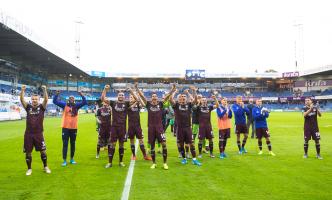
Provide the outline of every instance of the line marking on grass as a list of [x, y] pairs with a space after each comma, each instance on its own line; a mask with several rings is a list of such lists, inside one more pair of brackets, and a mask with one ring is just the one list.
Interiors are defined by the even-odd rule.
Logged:
[[[135, 160], [131, 160], [127, 175], [125, 182], [124, 187], [122, 194], [121, 200], [128, 200], [129, 198], [129, 196], [131, 185], [133, 174], [135, 164]], [[135, 154], [137, 154], [138, 145], [138, 141], [136, 138], [135, 149]]]

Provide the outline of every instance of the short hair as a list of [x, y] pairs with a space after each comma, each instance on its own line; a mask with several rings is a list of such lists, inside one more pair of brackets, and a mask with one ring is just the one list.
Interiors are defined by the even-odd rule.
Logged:
[[151, 92], [150, 95], [151, 96], [155, 95], [153, 94], [157, 95], [157, 93], [155, 92]]
[[236, 98], [242, 98], [242, 96], [241, 95], [237, 95]]

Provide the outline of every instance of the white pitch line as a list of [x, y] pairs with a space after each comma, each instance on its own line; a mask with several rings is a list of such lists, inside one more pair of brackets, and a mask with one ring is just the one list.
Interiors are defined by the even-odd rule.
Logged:
[[[133, 174], [135, 164], [135, 160], [131, 160], [127, 175], [124, 187], [122, 194], [121, 200], [128, 200], [129, 198], [129, 196], [131, 185]], [[135, 154], [137, 154], [138, 144], [138, 140], [136, 140], [135, 147]]]

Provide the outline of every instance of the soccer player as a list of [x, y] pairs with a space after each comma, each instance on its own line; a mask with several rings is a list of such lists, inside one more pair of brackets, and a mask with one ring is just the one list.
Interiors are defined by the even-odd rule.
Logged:
[[212, 158], [216, 157], [213, 154], [213, 132], [211, 122], [211, 111], [218, 107], [219, 105], [218, 101], [215, 95], [212, 95], [212, 97], [215, 101], [215, 105], [208, 105], [207, 99], [206, 97], [202, 97], [200, 103], [196, 108], [198, 112], [197, 111], [199, 123], [199, 137], [198, 135], [199, 141], [198, 145], [199, 151], [199, 158], [203, 157], [202, 156], [203, 141], [205, 140], [209, 140], [209, 145], [210, 157]]
[[26, 87], [24, 84], [21, 89], [20, 98], [21, 103], [27, 113], [26, 122], [26, 126], [24, 138], [24, 147], [23, 151], [26, 156], [26, 162], [28, 169], [26, 172], [26, 175], [29, 176], [32, 174], [32, 170], [31, 166], [32, 160], [32, 156], [31, 154], [34, 146], [36, 151], [40, 151], [41, 159], [43, 163], [44, 167], [44, 171], [50, 175], [51, 171], [48, 167], [47, 162], [46, 147], [43, 134], [43, 128], [44, 112], [45, 112], [48, 100], [48, 96], [46, 86], [42, 86], [44, 100], [41, 105], [39, 102], [39, 95], [32, 95], [31, 100], [31, 104], [26, 102], [24, 98]]
[[171, 90], [165, 97], [162, 101], [159, 101], [156, 93], [152, 93], [151, 96], [151, 101], [147, 101], [143, 93], [139, 90], [137, 86], [136, 85], [136, 90], [142, 100], [146, 106], [146, 107], [148, 111], [148, 141], [151, 147], [151, 154], [153, 165], [152, 163], [151, 169], [155, 169], [157, 167], [155, 157], [155, 141], [158, 140], [162, 145], [162, 150], [164, 165], [163, 163], [163, 168], [168, 171], [167, 158], [166, 135], [165, 137], [162, 121], [163, 107], [163, 103], [166, 102], [175, 91], [175, 85], [173, 85]]
[[[152, 160], [151, 157], [147, 156], [144, 144], [143, 138], [144, 138], [141, 127], [140, 120], [140, 109], [145, 106], [144, 102], [134, 94], [131, 94], [130, 97], [130, 102], [129, 100], [130, 105], [128, 111], [128, 132], [127, 132], [129, 137], [131, 146], [132, 154], [131, 160], [136, 160], [135, 147], [135, 135], [139, 142], [140, 148], [143, 154], [144, 159], [147, 160]], [[138, 99], [139, 101], [135, 100]]]
[[[245, 146], [248, 136], [248, 131], [246, 123], [246, 115], [249, 115], [249, 111], [248, 108], [245, 107], [243, 102], [242, 100], [242, 96], [237, 96], [236, 99], [236, 103], [231, 106], [233, 107], [231, 107], [234, 114], [235, 120], [235, 126], [236, 124], [235, 132], [237, 136], [237, 145], [239, 150], [239, 154], [247, 153]], [[242, 146], [240, 139], [241, 139], [240, 135], [243, 134], [244, 134], [244, 139], [243, 137]]]
[[171, 133], [174, 133], [174, 122], [175, 118], [174, 111], [172, 107], [172, 106], [167, 104], [166, 107], [164, 104], [164, 108], [167, 112], [166, 113], [166, 126], [164, 130], [165, 133], [167, 129], [170, 125], [171, 131]]
[[269, 117], [269, 112], [267, 108], [263, 107], [262, 106], [262, 101], [261, 99], [257, 99], [256, 101], [256, 105], [253, 109], [252, 111], [252, 115], [254, 119], [256, 130], [256, 136], [258, 140], [259, 152], [258, 154], [261, 155], [263, 154], [262, 147], [262, 137], [265, 137], [269, 152], [269, 155], [275, 156], [276, 155], [272, 152], [272, 148], [270, 140], [270, 136], [268, 128], [266, 119]]
[[314, 141], [315, 139], [316, 149], [316, 153], [317, 151], [316, 157], [319, 159], [323, 159], [320, 154], [320, 141], [319, 143], [320, 137], [319, 129], [318, 125], [317, 116], [321, 117], [322, 115], [318, 107], [319, 106], [314, 105], [311, 99], [312, 98], [306, 98], [305, 101], [305, 105], [303, 108], [304, 114], [303, 112], [304, 120], [304, 154], [303, 158], [308, 158], [308, 152], [309, 140], [313, 139]]
[[196, 109], [197, 105], [200, 104], [202, 97], [202, 95], [201, 94], [197, 94], [197, 100], [196, 100], [197, 102], [194, 106], [193, 104], [192, 115], [192, 130], [193, 134], [194, 142], [195, 143], [196, 138], [199, 132], [199, 124], [198, 113], [198, 109]]
[[[187, 159], [185, 153], [185, 149], [184, 145], [185, 143], [189, 145], [192, 156], [192, 162], [194, 165], [201, 166], [201, 164], [196, 158], [196, 154], [195, 147], [193, 142], [193, 138], [191, 126], [191, 121], [192, 105], [192, 99], [194, 98], [190, 97], [189, 103], [187, 100], [187, 95], [191, 96], [189, 92], [184, 92], [186, 93], [182, 93], [177, 103], [172, 97], [170, 100], [177, 118], [177, 139], [178, 149], [181, 153], [183, 160], [180, 162], [183, 164], [187, 164]], [[192, 87], [191, 86], [195, 100], [194, 99], [195, 102], [197, 98], [196, 95], [196, 88]]]
[[217, 108], [218, 124], [219, 132], [219, 144], [220, 158], [223, 159], [227, 157], [226, 153], [225, 155], [225, 150], [227, 142], [227, 139], [230, 138], [231, 120], [232, 116], [232, 112], [227, 102], [227, 98], [223, 97], [221, 101], [221, 105]]
[[[123, 161], [124, 151], [124, 143], [126, 139], [126, 131], [127, 113], [129, 106], [129, 102], [125, 101], [125, 96], [124, 92], [120, 91], [119, 91], [117, 96], [117, 100], [115, 101], [110, 101], [110, 105], [112, 109], [112, 123], [111, 130], [110, 143], [108, 146], [108, 151], [109, 161], [104, 168], [108, 168], [112, 167], [112, 163], [115, 151], [116, 143], [118, 140], [119, 142], [119, 166], [121, 167], [125, 167], [125, 165]], [[105, 85], [104, 89], [101, 96], [101, 100], [103, 101], [107, 100], [106, 95], [110, 88], [110, 86], [109, 85]], [[132, 92], [130, 89], [130, 93], [132, 94]]]
[[103, 147], [108, 146], [109, 144], [109, 140], [111, 132], [111, 115], [112, 109], [111, 109], [109, 100], [104, 100], [101, 107], [97, 109], [97, 113], [96, 114], [97, 118], [97, 122], [99, 125], [99, 131], [97, 148], [97, 152], [96, 156], [97, 160], [99, 158], [100, 148]]
[[74, 96], [70, 96], [68, 101], [66, 102], [59, 101], [58, 99], [60, 92], [61, 91], [57, 91], [53, 98], [53, 104], [57, 105], [63, 109], [62, 124], [62, 138], [63, 146], [62, 151], [63, 161], [62, 166], [67, 166], [67, 160], [66, 162], [68, 147], [68, 143], [70, 139], [70, 145], [71, 149], [70, 154], [70, 163], [72, 164], [76, 164], [76, 161], [74, 160], [75, 148], [76, 139], [77, 135], [78, 119], [78, 110], [84, 106], [84, 105], [88, 105], [86, 99], [80, 91], [79, 94], [82, 98], [82, 102], [76, 103], [75, 100]]
[[252, 115], [252, 111], [254, 107], [253, 100], [251, 97], [249, 100], [249, 105], [248, 103], [247, 107], [249, 111], [249, 115], [247, 117], [247, 128], [249, 133], [250, 127], [251, 125], [252, 130], [251, 134], [251, 138], [255, 138], [255, 125], [254, 120]]

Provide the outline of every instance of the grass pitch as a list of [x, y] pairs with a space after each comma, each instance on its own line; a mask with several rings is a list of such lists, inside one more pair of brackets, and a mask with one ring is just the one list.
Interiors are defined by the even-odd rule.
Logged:
[[[273, 157], [267, 155], [267, 147], [263, 139], [263, 155], [258, 155], [257, 139], [248, 139], [247, 146], [248, 153], [244, 155], [237, 155], [236, 139], [233, 128], [226, 150], [229, 157], [223, 160], [218, 158], [218, 142], [215, 112], [212, 116], [215, 136], [214, 143], [214, 152], [217, 157], [213, 159], [204, 154], [201, 160], [203, 166], [199, 167], [190, 164], [182, 165], [179, 160], [175, 140], [169, 130], [167, 131], [168, 163], [170, 169], [166, 171], [162, 169], [162, 156], [158, 153], [157, 158], [158, 167], [154, 170], [149, 169], [151, 162], [142, 160], [142, 153], [138, 150], [130, 194], [130, 199], [247, 199], [302, 199], [331, 199], [332, 171], [332, 153], [331, 149], [332, 135], [332, 113], [323, 113], [323, 117], [319, 119], [322, 154], [324, 160], [315, 160], [315, 148], [313, 140], [309, 145], [309, 159], [303, 159], [303, 118], [301, 113], [279, 113], [273, 112], [268, 121], [271, 137], [272, 147], [277, 156]], [[38, 152], [33, 152], [32, 173], [30, 177], [25, 176], [26, 167], [24, 154], [22, 152], [25, 121], [5, 122], [0, 122], [0, 199], [120, 199], [129, 166], [131, 153], [129, 143], [126, 143], [126, 148], [124, 160], [127, 166], [123, 168], [118, 167], [118, 150], [116, 150], [113, 168], [105, 170], [104, 166], [107, 162], [107, 152], [103, 151], [99, 160], [95, 159], [97, 135], [95, 128], [95, 115], [80, 115], [76, 154], [77, 165], [70, 165], [66, 167], [61, 167], [62, 157], [61, 152], [62, 144], [61, 137], [60, 118], [45, 118], [44, 124], [48, 158], [48, 164], [53, 173], [48, 175], [42, 171], [42, 163]], [[147, 113], [142, 113], [141, 118], [146, 140], [147, 138]]]

